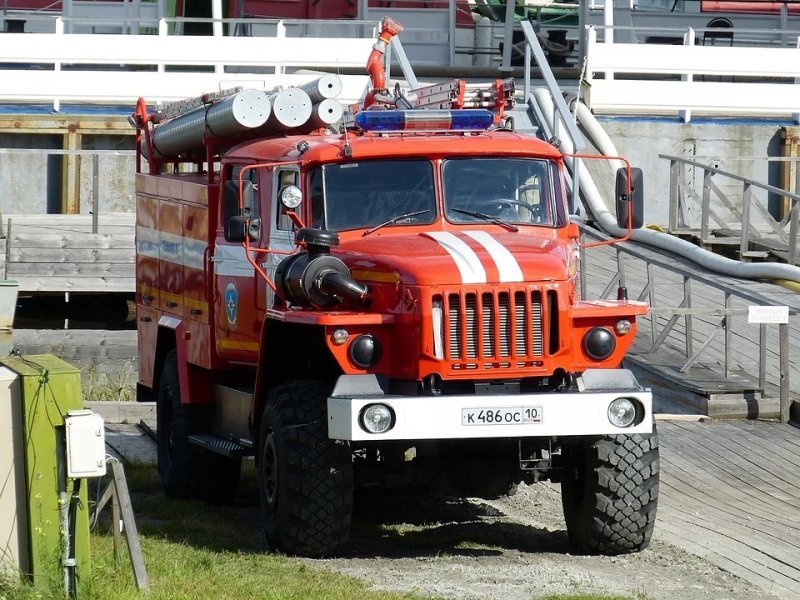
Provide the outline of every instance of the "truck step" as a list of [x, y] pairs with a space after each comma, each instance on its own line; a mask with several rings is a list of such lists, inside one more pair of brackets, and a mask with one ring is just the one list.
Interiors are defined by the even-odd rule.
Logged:
[[236, 441], [217, 437], [212, 435], [204, 434], [193, 435], [188, 437], [189, 442], [204, 448], [215, 453], [230, 457], [237, 457], [252, 456], [254, 453], [252, 447], [248, 447]]

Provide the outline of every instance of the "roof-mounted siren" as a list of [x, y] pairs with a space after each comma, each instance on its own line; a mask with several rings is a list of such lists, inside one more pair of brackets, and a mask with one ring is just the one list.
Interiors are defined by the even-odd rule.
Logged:
[[412, 110], [367, 110], [358, 112], [354, 117], [355, 125], [362, 130], [385, 133], [390, 132], [415, 131], [483, 131], [489, 128], [494, 122], [494, 115], [491, 111], [484, 109], [426, 109]]

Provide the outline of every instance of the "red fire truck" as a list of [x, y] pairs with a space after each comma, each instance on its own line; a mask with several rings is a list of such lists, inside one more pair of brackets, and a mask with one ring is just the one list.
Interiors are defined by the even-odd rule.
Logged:
[[[569, 539], [577, 552], [618, 554], [646, 548], [655, 522], [659, 459], [651, 396], [620, 363], [636, 332], [636, 317], [648, 311], [641, 302], [580, 300], [577, 288], [579, 229], [569, 220], [564, 155], [548, 142], [510, 130], [487, 105], [501, 109], [512, 95], [503, 81], [476, 95], [471, 108], [464, 82], [427, 91], [439, 103], [444, 92], [451, 108], [410, 109], [425, 93], [388, 90], [379, 59], [398, 27], [387, 19], [368, 64], [374, 87], [360, 109], [335, 128], [270, 121], [281, 107], [302, 112], [310, 97], [293, 88], [269, 95], [273, 116], [260, 90], [218, 94], [150, 113], [141, 99], [137, 111], [137, 302], [140, 396], [157, 399], [159, 472], [167, 495], [225, 501], [235, 494], [243, 457], [255, 456], [262, 521], [271, 546], [286, 552], [316, 556], [334, 553], [348, 540], [354, 493], [366, 486], [403, 486], [481, 497], [502, 495], [519, 482], [560, 481]], [[627, 227], [640, 223], [641, 187], [630, 168], [618, 175], [618, 214], [628, 214]]]

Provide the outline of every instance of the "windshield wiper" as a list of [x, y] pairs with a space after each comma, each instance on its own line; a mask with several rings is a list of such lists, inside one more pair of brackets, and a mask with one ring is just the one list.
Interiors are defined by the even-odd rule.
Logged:
[[465, 210], [457, 208], [451, 208], [452, 211], [481, 219], [503, 227], [511, 231], [518, 232], [520, 228], [515, 225], [485, 214], [478, 212]]
[[379, 224], [364, 232], [361, 236], [366, 236], [386, 226], [391, 225], [397, 223], [402, 220], [430, 212], [430, 209], [424, 209], [396, 216], [384, 222]]

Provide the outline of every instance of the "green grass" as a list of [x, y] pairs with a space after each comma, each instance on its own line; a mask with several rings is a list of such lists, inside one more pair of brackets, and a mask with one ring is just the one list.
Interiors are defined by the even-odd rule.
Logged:
[[[112, 540], [108, 523], [101, 523], [91, 537], [92, 567], [87, 591], [79, 600], [125, 600], [138, 599], [167, 600], [246, 599], [289, 600], [323, 599], [330, 600], [411, 600], [425, 598], [414, 593], [404, 594], [371, 590], [366, 582], [312, 567], [292, 558], [269, 553], [258, 520], [257, 509], [252, 504], [254, 481], [252, 466], [244, 471], [245, 503], [229, 507], [219, 507], [197, 502], [167, 500], [164, 495], [154, 466], [128, 465], [126, 475], [131, 492], [151, 589], [149, 594], [139, 592], [134, 584], [132, 570], [126, 550], [120, 565], [115, 565]], [[0, 600], [63, 599], [56, 576], [52, 583], [38, 590], [29, 585], [14, 583], [0, 577]], [[550, 596], [545, 600], [634, 600], [615, 596], [581, 594]], [[111, 513], [107, 508], [104, 517]]]
[[84, 401], [104, 400], [121, 401], [132, 401], [136, 399], [136, 387], [135, 383], [137, 379], [136, 369], [132, 360], [127, 361], [118, 368], [109, 372], [103, 372], [95, 360], [81, 369], [82, 389]]
[[582, 594], [574, 595], [570, 594], [571, 595], [551, 595], [543, 597], [537, 600], [646, 600], [649, 596], [642, 595], [638, 595], [633, 598], [627, 596], [608, 595]]

